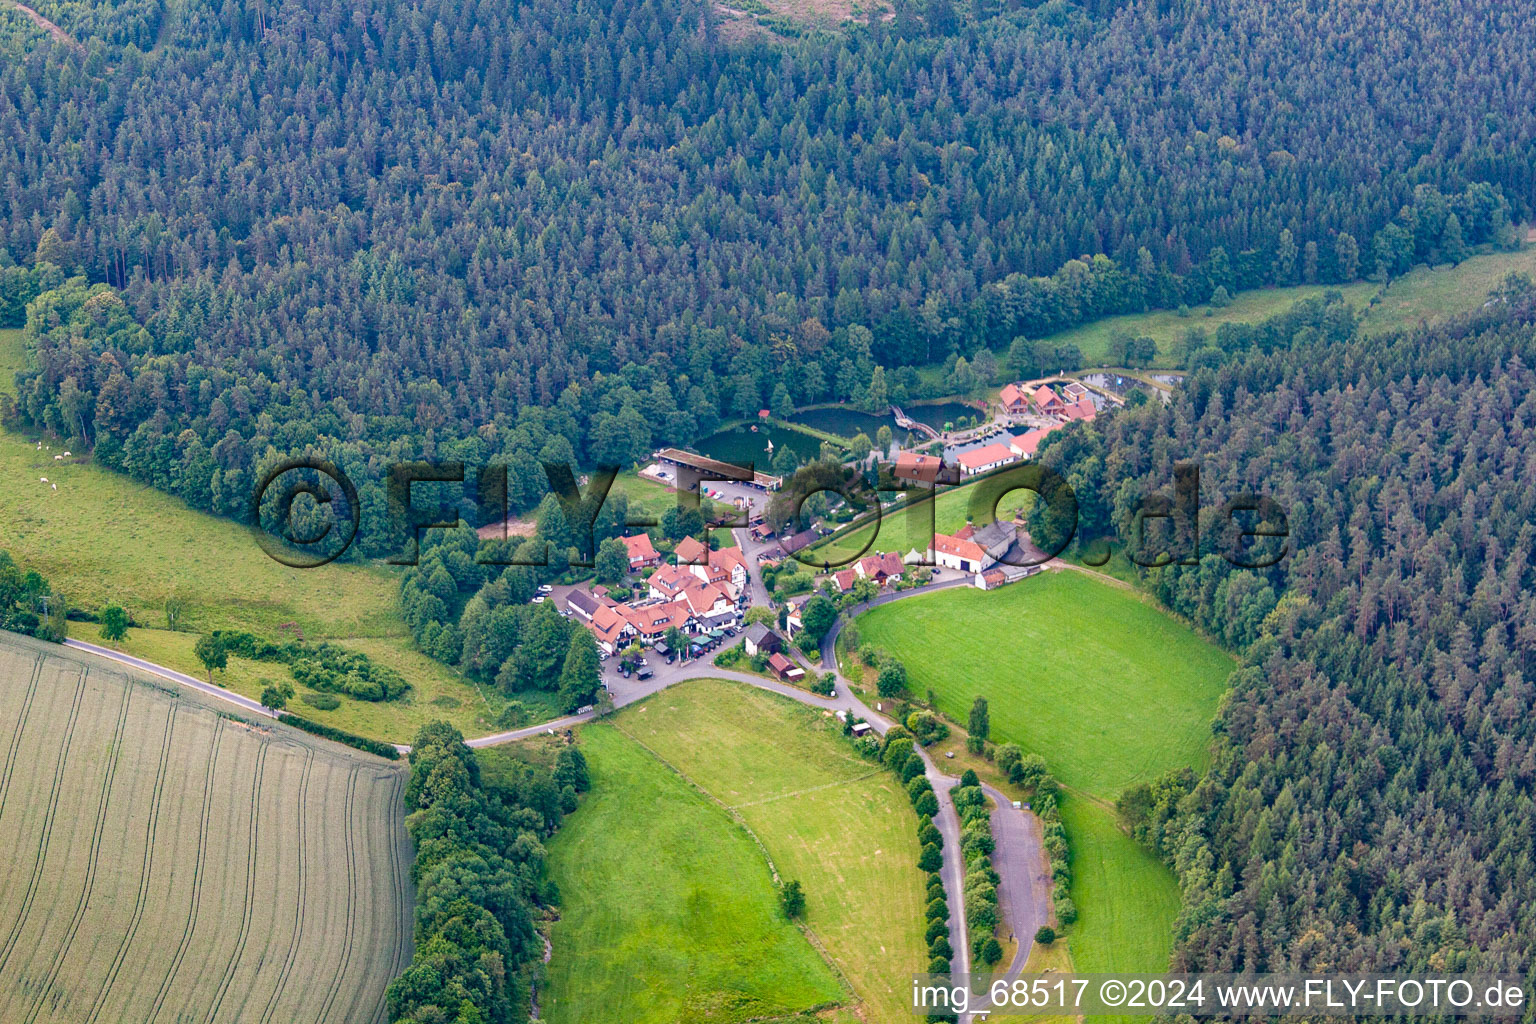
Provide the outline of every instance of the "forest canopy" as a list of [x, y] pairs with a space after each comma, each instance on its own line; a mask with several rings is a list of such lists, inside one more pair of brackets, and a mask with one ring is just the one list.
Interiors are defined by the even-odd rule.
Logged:
[[368, 479], [392, 456], [508, 461], [514, 505], [530, 509], [545, 492], [538, 459], [628, 463], [661, 443], [683, 444], [774, 402], [898, 402], [922, 387], [914, 367], [978, 356], [1107, 313], [1204, 301], [1221, 289], [1399, 274], [1414, 262], [1456, 260], [1476, 243], [1507, 243], [1532, 208], [1536, 98], [1528, 48], [1535, 12], [1486, 0], [1304, 5], [1237, 0], [979, 10], [936, 2], [900, 5], [897, 19], [772, 45], [724, 42], [711, 9], [690, 0], [254, 4], [186, 0], [169, 15], [62, 0], [50, 5], [84, 49], [41, 38], [10, 42], [0, 79], [0, 182], [0, 316], [28, 324], [36, 368], [22, 375], [19, 415], [95, 445], [98, 460], [211, 510], [236, 516], [270, 454], [320, 454]]

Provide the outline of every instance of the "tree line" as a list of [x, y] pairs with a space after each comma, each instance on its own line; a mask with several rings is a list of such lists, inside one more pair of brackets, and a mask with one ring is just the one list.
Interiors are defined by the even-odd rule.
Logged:
[[1479, 312], [1446, 325], [1384, 336], [1364, 337], [1337, 303], [1316, 303], [1257, 331], [1221, 365], [1194, 373], [1167, 407], [1154, 403], [1064, 431], [1041, 447], [1044, 462], [1114, 498], [1094, 509], [1081, 544], [1130, 536], [1135, 497], [1167, 490], [1174, 462], [1198, 453], [1204, 505], [1258, 485], [1289, 515], [1289, 557], [1260, 571], [1236, 569], [1213, 550], [1225, 541], [1210, 508], [1202, 512], [1202, 557], [1144, 573], [1145, 583], [1163, 602], [1242, 655], [1213, 731], [1211, 768], [1202, 776], [1184, 771], [1126, 792], [1120, 810], [1136, 836], [1175, 866], [1183, 894], [1173, 966], [1198, 970], [1526, 971], [1536, 944], [1532, 878], [1536, 732], [1529, 714], [1535, 665], [1536, 492], [1529, 485], [1529, 454], [1536, 449], [1536, 290], [1527, 277], [1510, 277]]
[[539, 460], [629, 463], [661, 443], [686, 443], [779, 400], [879, 405], [931, 389], [917, 366], [981, 366], [992, 380], [1019, 338], [1012, 373], [1069, 368], [1073, 352], [1034, 343], [1057, 329], [1110, 313], [1202, 301], [1246, 287], [1397, 274], [1413, 262], [1458, 260], [1472, 244], [1507, 243], [1532, 208], [1536, 94], [1525, 58], [1533, 14], [1485, 0], [1331, 5], [1332, 33], [1314, 31], [1311, 8], [1194, 0], [986, 11], [923, 3], [896, 19], [770, 45], [724, 43], [709, 4], [679, 0], [264, 4], [195, 0], [160, 9], [54, 0], [45, 6], [82, 32], [87, 54], [42, 40], [9, 44], [0, 75], [0, 186], [0, 316], [29, 301], [34, 367], [23, 374], [18, 412], [31, 423], [93, 443], [101, 462], [220, 514], [241, 515], [253, 483], [279, 457], [316, 452], [365, 480], [364, 505], [383, 507], [379, 467], [402, 454], [508, 464], [513, 508], [533, 509], [547, 491]]

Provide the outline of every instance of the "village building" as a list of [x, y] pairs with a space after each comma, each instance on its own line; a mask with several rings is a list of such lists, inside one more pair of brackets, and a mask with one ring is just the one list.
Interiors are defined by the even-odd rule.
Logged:
[[768, 666], [781, 680], [792, 682], [800, 680], [805, 676], [804, 670], [796, 666], [781, 653], [774, 653], [769, 657]]
[[854, 569], [859, 577], [869, 579], [884, 587], [901, 578], [905, 570], [901, 557], [892, 551], [886, 553], [867, 556], [855, 564]]
[[968, 537], [940, 534], [935, 535], [926, 560], [939, 566], [973, 574], [982, 573], [1011, 546], [1016, 536], [1016, 530], [1011, 524], [995, 521], [979, 529], [972, 528]]
[[588, 624], [600, 649], [605, 653], [611, 655], [615, 653], [635, 635], [635, 629], [628, 619], [615, 608], [604, 605], [597, 608]]
[[975, 476], [1018, 461], [1020, 457], [1007, 444], [993, 443], [960, 454], [955, 458], [963, 476]]
[[855, 568], [849, 568], [835, 572], [831, 576], [834, 585], [840, 594], [845, 594], [852, 590], [854, 583], [861, 577]]
[[1024, 434], [1012, 437], [1008, 442], [1011, 450], [1022, 458], [1029, 459], [1034, 457], [1041, 442], [1053, 431], [1059, 429], [1058, 425], [1046, 428], [1036, 428], [1028, 430]]
[[750, 656], [756, 656], [760, 651], [768, 654], [783, 652], [783, 640], [777, 633], [762, 623], [756, 623], [746, 629], [744, 643], [746, 653]]
[[659, 565], [661, 561], [661, 555], [653, 546], [650, 536], [646, 532], [637, 535], [621, 537], [620, 539], [627, 549], [630, 568], [632, 572], [640, 569]]
[[1016, 384], [1011, 383], [1003, 387], [1000, 394], [1000, 401], [1006, 413], [1015, 416], [1026, 414], [1030, 405], [1030, 399], [1024, 390]]
[[572, 615], [586, 622], [591, 622], [599, 608], [604, 608], [604, 603], [593, 594], [584, 590], [573, 590], [567, 595], [566, 606]]
[[675, 565], [682, 566], [706, 563], [708, 556], [708, 549], [697, 539], [688, 535], [678, 542], [674, 550]]
[[954, 483], [958, 481], [958, 474], [953, 466], [946, 465], [940, 457], [912, 452], [899, 452], [892, 471], [896, 478], [928, 486], [933, 486], [939, 483]]

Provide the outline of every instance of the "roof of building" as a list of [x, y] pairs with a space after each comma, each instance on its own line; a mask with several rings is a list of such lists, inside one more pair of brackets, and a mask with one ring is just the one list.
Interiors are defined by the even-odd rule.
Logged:
[[760, 646], [769, 636], [776, 636], [773, 630], [763, 623], [754, 623], [747, 628], [744, 635], [747, 642]]
[[1074, 403], [1065, 407], [1062, 412], [1069, 420], [1076, 420], [1091, 421], [1097, 416], [1097, 410], [1090, 396], [1084, 395]]
[[845, 593], [851, 589], [858, 578], [858, 574], [855, 569], [849, 568], [833, 573], [833, 579], [839, 591]]
[[1015, 451], [1028, 458], [1032, 458], [1037, 451], [1040, 443], [1053, 431], [1060, 428], [1054, 425], [1046, 428], [1035, 428], [1028, 431], [1011, 439], [1010, 446]]
[[1029, 392], [1028, 397], [1038, 407], [1044, 411], [1048, 411], [1053, 408], [1058, 408], [1064, 404], [1055, 391], [1046, 385], [1040, 385]]
[[573, 606], [590, 618], [599, 609], [605, 606], [596, 596], [584, 590], [573, 590], [566, 597], [567, 606]]
[[677, 543], [674, 552], [677, 565], [692, 564], [701, 564], [706, 561], [709, 552], [702, 543], [692, 536], [687, 536]]
[[1011, 461], [1018, 458], [1012, 449], [1006, 445], [999, 443], [994, 443], [966, 452], [956, 456], [960, 465], [968, 469], [976, 469], [983, 467]]
[[1001, 585], [1007, 581], [1006, 575], [1000, 570], [993, 568], [982, 573], [982, 579], [989, 587]]
[[635, 629], [643, 635], [650, 636], [662, 633], [671, 626], [679, 626], [686, 621], [686, 615], [673, 603], [620, 608], [620, 612]]
[[1005, 406], [1011, 406], [1028, 401], [1028, 397], [1022, 389], [1016, 384], [1008, 384], [1003, 387], [1000, 394], [1000, 399]]
[[786, 552], [792, 553], [816, 541], [817, 535], [814, 530], [806, 529], [782, 539], [781, 545]]
[[768, 665], [776, 672], [782, 675], [804, 674], [802, 670], [797, 667], [781, 653], [773, 653], [768, 660]]
[[938, 457], [914, 452], [899, 452], [893, 472], [897, 477], [931, 484], [937, 481], [943, 466], [942, 459]]
[[864, 575], [872, 577], [883, 572], [886, 576], [899, 576], [905, 571], [905, 567], [899, 555], [893, 552], [887, 552], [879, 554], [867, 556], [859, 561], [859, 566], [863, 571]]
[[617, 643], [627, 629], [633, 628], [629, 620], [616, 609], [606, 606], [601, 606], [595, 612], [588, 626], [599, 639], [611, 643]]
[[934, 534], [934, 549], [936, 553], [949, 555], [979, 562], [985, 560], [986, 552], [980, 545], [971, 540], [963, 540], [953, 536], [942, 534]]
[[730, 598], [712, 584], [703, 583], [694, 578], [694, 585], [686, 588], [675, 598], [675, 602], [685, 604], [694, 615], [702, 615], [710, 612], [721, 602], [731, 603]]
[[1018, 530], [1010, 523], [1006, 523], [1000, 520], [995, 520], [976, 530], [971, 539], [977, 545], [989, 551], [1000, 544], [1012, 544]]
[[654, 560], [660, 557], [653, 545], [648, 533], [642, 533], [637, 535], [620, 537], [626, 548], [631, 562]]
[[739, 566], [744, 572], [748, 568], [746, 559], [741, 549], [735, 546], [727, 548], [722, 548], [709, 554], [709, 562], [712, 567], [717, 566], [723, 567], [729, 571]]

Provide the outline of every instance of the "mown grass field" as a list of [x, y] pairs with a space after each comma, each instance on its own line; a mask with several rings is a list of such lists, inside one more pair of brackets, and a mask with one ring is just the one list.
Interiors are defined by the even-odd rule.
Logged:
[[1423, 321], [1432, 321], [1479, 307], [1510, 272], [1536, 276], [1536, 246], [1528, 246], [1515, 252], [1492, 252], [1475, 255], [1455, 266], [1419, 267], [1390, 283], [1380, 301], [1366, 310], [1363, 325], [1368, 332], [1415, 328]]
[[1046, 572], [995, 592], [956, 587], [874, 608], [857, 619], [861, 640], [889, 650], [905, 662], [914, 694], [934, 690], [941, 711], [963, 722], [976, 695], [989, 698], [993, 733], [1043, 755], [1061, 782], [1110, 801], [1128, 786], [1185, 764], [1203, 766], [1210, 722], [1233, 664], [1230, 657], [1134, 594], [1074, 571]]
[[1078, 971], [1160, 971], [1166, 968], [1180, 895], [1173, 874], [1120, 830], [1108, 805], [1128, 786], [1183, 765], [1203, 766], [1211, 721], [1233, 664], [1229, 657], [1132, 592], [1070, 570], [1046, 573], [993, 593], [960, 587], [875, 608], [857, 620], [862, 640], [890, 650], [905, 661], [914, 693], [934, 691], [941, 711], [963, 722], [976, 695], [988, 697], [994, 742], [1012, 741], [1044, 756], [1053, 773], [1072, 790], [1061, 808], [1072, 846], [1073, 898], [1081, 916], [1067, 932], [1071, 958]]
[[[760, 991], [801, 994], [756, 1012], [767, 1017], [823, 1001], [840, 1002], [868, 1024], [899, 1024], [907, 1019], [904, 979], [927, 963], [922, 935], [923, 877], [916, 867], [915, 818], [893, 779], [853, 755], [821, 714], [752, 687], [696, 680], [665, 691], [582, 733], [582, 746], [593, 767], [594, 791], [551, 844], [551, 869], [565, 900], [554, 934], [549, 1020], [704, 1021], [746, 1019]], [[807, 980], [832, 976], [818, 956], [819, 970], [796, 950], [817, 956], [802, 937], [790, 952], [758, 952], [783, 942], [768, 926], [786, 926], [774, 908], [765, 851], [783, 878], [800, 880], [808, 897], [805, 924], [854, 989], [764, 986], [761, 971], [779, 975], [778, 955], [795, 957], [786, 967]]]
[[926, 969], [926, 948], [922, 934], [925, 878], [917, 868], [916, 819], [895, 777], [853, 754], [827, 715], [768, 692], [734, 683], [696, 681], [659, 693], [634, 713], [620, 716], [616, 724], [737, 813], [761, 840], [783, 877], [800, 880], [807, 894], [806, 924], [852, 983], [869, 1021], [896, 1024], [908, 1018], [908, 976]]
[[412, 921], [408, 844], [402, 822], [405, 773], [398, 767], [280, 727], [268, 731], [220, 714], [199, 699], [129, 679], [94, 660], [6, 634], [0, 638], [0, 839], [10, 851], [0, 870], [0, 1020], [87, 1022], [205, 1020], [271, 1022], [302, 1020], [372, 1024], [381, 1017], [386, 985], [409, 959]]
[[611, 723], [584, 728], [581, 740], [592, 773], [593, 790], [550, 843], [549, 871], [562, 890], [561, 917], [551, 930], [554, 951], [539, 1011], [548, 1024], [575, 1024], [608, 1019], [638, 1024], [668, 1024], [678, 1021], [718, 1024], [787, 1016], [813, 1007], [843, 1002], [848, 997], [830, 968], [780, 911], [767, 864], [749, 836], [727, 814]]

